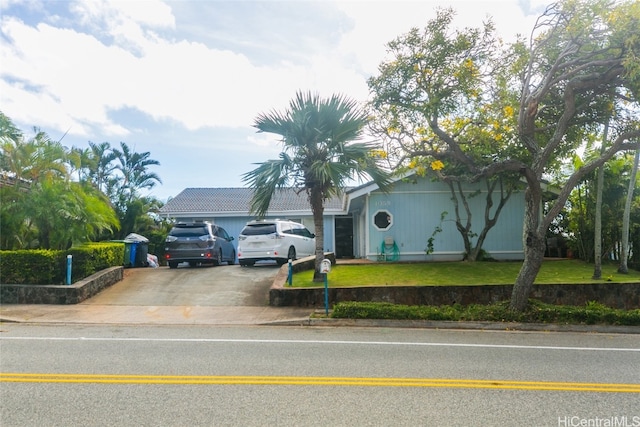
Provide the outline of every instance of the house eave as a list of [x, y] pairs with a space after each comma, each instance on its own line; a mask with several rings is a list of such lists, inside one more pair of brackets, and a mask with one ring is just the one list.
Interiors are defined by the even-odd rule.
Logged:
[[[196, 211], [165, 211], [160, 213], [161, 216], [166, 218], [187, 217], [197, 218], [218, 217], [251, 217], [256, 216], [245, 211], [208, 212]], [[268, 211], [265, 216], [271, 218], [283, 218], [301, 216], [312, 216], [311, 210], [290, 210], [286, 211]], [[343, 209], [325, 209], [324, 216], [346, 215], [347, 211]]]

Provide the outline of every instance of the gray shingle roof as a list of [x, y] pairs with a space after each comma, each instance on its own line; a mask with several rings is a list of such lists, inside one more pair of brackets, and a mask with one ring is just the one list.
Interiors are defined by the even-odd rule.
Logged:
[[[193, 213], [227, 214], [235, 213], [248, 215], [253, 192], [252, 188], [186, 188], [175, 197], [167, 202], [160, 210], [160, 214], [171, 215]], [[304, 191], [297, 193], [297, 188], [278, 189], [272, 199], [269, 210], [271, 213], [311, 211], [307, 196]], [[342, 211], [344, 197], [333, 197], [325, 202], [325, 211]]]

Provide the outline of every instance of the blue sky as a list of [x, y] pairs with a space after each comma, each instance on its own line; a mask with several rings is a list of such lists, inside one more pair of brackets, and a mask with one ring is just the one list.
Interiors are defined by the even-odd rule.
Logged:
[[546, 2], [540, 0], [360, 1], [308, 1], [128, 0], [124, 1], [0, 0], [0, 109], [27, 133], [36, 126], [67, 146], [87, 147], [88, 141], [99, 143], [106, 141], [116, 148], [122, 140], [137, 152], [149, 152], [161, 165], [152, 169], [164, 181], [149, 193], [165, 201], [188, 187], [242, 187], [241, 175], [255, 168], [254, 163], [276, 158], [282, 147], [275, 134], [257, 134], [252, 125], [256, 115], [272, 110], [283, 111], [298, 90], [317, 92], [324, 97], [338, 92], [363, 103], [368, 97], [367, 78], [376, 74], [377, 67], [385, 58], [385, 44], [414, 27], [423, 27], [439, 7], [451, 7], [457, 11], [456, 25], [477, 27], [490, 16], [505, 40], [511, 40], [519, 33], [527, 36]]

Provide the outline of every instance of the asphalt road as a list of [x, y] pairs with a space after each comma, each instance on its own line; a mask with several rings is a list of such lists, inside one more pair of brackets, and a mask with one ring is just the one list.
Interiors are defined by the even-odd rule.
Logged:
[[[640, 425], [640, 344], [637, 335], [419, 330], [415, 329], [180, 326], [52, 325], [2, 324], [0, 336], [0, 423], [3, 427], [26, 426], [348, 426], [519, 426]], [[617, 424], [602, 424], [602, 420], [616, 420]]]

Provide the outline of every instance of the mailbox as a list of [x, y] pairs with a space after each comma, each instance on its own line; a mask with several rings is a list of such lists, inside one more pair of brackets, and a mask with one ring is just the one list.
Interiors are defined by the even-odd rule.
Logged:
[[323, 259], [321, 263], [320, 269], [320, 273], [321, 273], [325, 274], [330, 272], [331, 270], [331, 261], [328, 259]]

